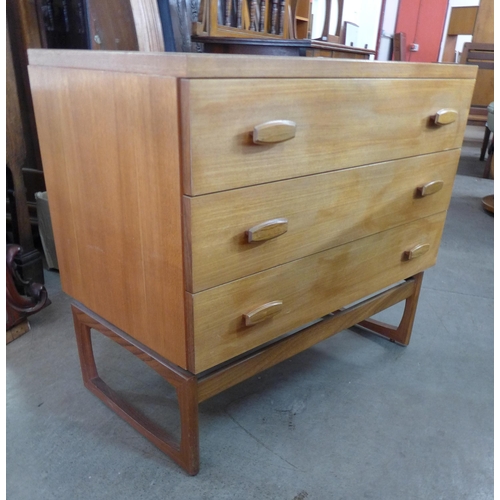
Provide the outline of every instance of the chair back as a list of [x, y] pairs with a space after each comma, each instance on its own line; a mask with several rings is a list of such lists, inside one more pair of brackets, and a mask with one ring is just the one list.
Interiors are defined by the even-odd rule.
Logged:
[[494, 44], [480, 43], [472, 43], [464, 43], [464, 49], [461, 58], [461, 63], [476, 65], [479, 67], [476, 83], [471, 104], [471, 111], [469, 117], [469, 121], [480, 121], [485, 123], [487, 118], [487, 106], [494, 101]]

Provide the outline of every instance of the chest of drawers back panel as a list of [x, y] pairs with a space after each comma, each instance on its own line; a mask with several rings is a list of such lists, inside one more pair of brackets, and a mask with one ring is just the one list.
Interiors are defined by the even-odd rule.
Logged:
[[[67, 293], [117, 327], [175, 364], [196, 374], [277, 337], [291, 329], [434, 265], [458, 158], [476, 71], [473, 67], [281, 58], [172, 54], [30, 51], [30, 76], [63, 287]], [[253, 127], [276, 119], [295, 123], [294, 138], [274, 144], [251, 144]], [[288, 230], [273, 240], [243, 244], [249, 228], [274, 218], [287, 219]], [[438, 110], [450, 108], [457, 112], [455, 121], [437, 126], [431, 120]], [[441, 190], [422, 197], [417, 188], [442, 180]], [[264, 318], [261, 323], [243, 328], [244, 316]], [[254, 309], [275, 301], [272, 315]], [[405, 253], [420, 246], [428, 251], [415, 250], [415, 259], [408, 260]]]

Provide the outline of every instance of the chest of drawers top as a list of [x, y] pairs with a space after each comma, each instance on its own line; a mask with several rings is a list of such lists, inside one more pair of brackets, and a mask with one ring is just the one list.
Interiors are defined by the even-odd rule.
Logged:
[[[196, 373], [220, 364], [397, 281], [418, 273], [435, 262], [470, 104], [477, 68], [455, 65], [390, 63], [274, 57], [33, 50], [30, 54], [30, 76], [63, 289], [97, 314], [177, 365]], [[255, 130], [276, 122], [292, 124], [293, 133], [283, 141], [264, 143], [255, 140]], [[445, 125], [435, 124], [435, 113], [452, 111], [453, 119]]]
[[428, 78], [475, 79], [478, 70], [474, 66], [451, 64], [411, 63], [371, 61], [337, 60], [318, 58], [272, 57], [245, 55], [209, 55], [189, 53], [157, 53], [145, 52], [60, 50], [28, 49], [29, 65], [38, 66], [83, 69], [145, 74], [178, 78], [200, 79], [213, 78], [390, 78]]

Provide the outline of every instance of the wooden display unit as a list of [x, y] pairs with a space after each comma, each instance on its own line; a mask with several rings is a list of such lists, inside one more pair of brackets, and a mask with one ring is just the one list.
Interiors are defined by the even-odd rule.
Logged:
[[[30, 76], [63, 289], [74, 299], [73, 311], [84, 385], [192, 475], [199, 469], [198, 403], [357, 323], [404, 346], [409, 342], [424, 270], [434, 265], [449, 203], [477, 70], [474, 66], [369, 62], [311, 58], [30, 50]], [[139, 357], [177, 388], [183, 434], [179, 443], [120, 398], [100, 379], [92, 351], [90, 328], [101, 332]], [[370, 320], [370, 316], [401, 301], [407, 302], [400, 325], [394, 327]]]
[[310, 31], [311, 7], [312, 3], [308, 0], [298, 0], [296, 6], [295, 17], [294, 38], [303, 39], [310, 38]]
[[262, 38], [285, 39], [290, 38], [291, 9], [290, 0], [201, 0], [198, 15], [198, 22], [193, 25], [193, 34], [200, 36], [232, 37], [241, 38]]

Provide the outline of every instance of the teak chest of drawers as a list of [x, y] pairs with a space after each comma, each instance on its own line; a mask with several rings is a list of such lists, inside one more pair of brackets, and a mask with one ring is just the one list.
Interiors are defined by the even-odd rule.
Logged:
[[[198, 471], [198, 403], [356, 323], [405, 345], [409, 342], [423, 271], [435, 263], [461, 147], [477, 68], [468, 66], [344, 61], [296, 58], [30, 50], [30, 77], [63, 289], [75, 299], [73, 310], [84, 383], [103, 401], [193, 475]], [[136, 354], [177, 388], [183, 433], [179, 445], [123, 401], [99, 377], [91, 350], [90, 328], [98, 330]], [[367, 318], [404, 299], [406, 306], [400, 326], [390, 327]]]

